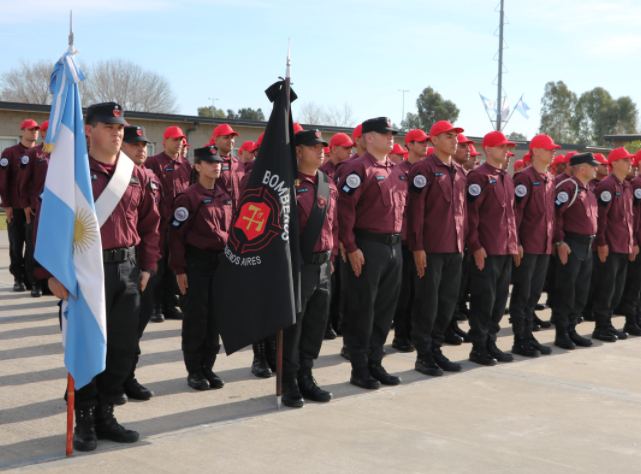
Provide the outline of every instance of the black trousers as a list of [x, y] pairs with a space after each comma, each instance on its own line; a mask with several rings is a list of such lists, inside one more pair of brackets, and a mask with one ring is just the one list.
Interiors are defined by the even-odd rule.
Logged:
[[169, 252], [168, 243], [168, 238], [164, 238], [165, 242], [161, 258], [158, 263], [158, 269], [157, 276], [154, 282], [154, 286], [155, 290], [153, 303], [160, 307], [164, 310], [165, 309], [173, 308], [178, 305], [178, 300], [179, 290], [177, 286], [176, 278], [174, 273], [169, 266], [168, 261]]
[[596, 327], [607, 327], [611, 325], [611, 318], [615, 307], [617, 307], [621, 299], [624, 289], [628, 264], [628, 254], [614, 253], [611, 252], [604, 263], [597, 259], [594, 265], [594, 269], [593, 278], [596, 278], [595, 282], [592, 309]]
[[124, 390], [123, 385], [132, 372], [138, 350], [140, 298], [139, 285], [140, 273], [133, 256], [124, 261], [104, 264], [106, 308], [107, 338], [106, 367], [104, 371], [98, 375], [87, 385], [76, 391], [76, 401], [78, 405], [94, 403], [97, 399], [104, 403], [111, 403], [120, 397]]
[[400, 242], [392, 245], [357, 237], [358, 247], [362, 250], [365, 260], [361, 275], [356, 278], [350, 265], [346, 263], [346, 310], [343, 326], [344, 341], [350, 354], [350, 360], [354, 368], [366, 367], [370, 363], [379, 363], [383, 356], [383, 347], [390, 329], [399, 295], [402, 267], [401, 246]]
[[424, 277], [420, 278], [414, 273], [415, 296], [412, 311], [412, 340], [416, 348], [419, 357], [430, 352], [433, 346], [442, 346], [445, 332], [449, 325], [455, 310], [459, 294], [463, 256], [458, 253], [432, 253], [427, 255], [427, 264]]
[[24, 282], [26, 280], [25, 259], [25, 248], [27, 240], [26, 218], [24, 210], [20, 208], [13, 208], [13, 219], [7, 224], [7, 228], [9, 241], [10, 265], [9, 269], [15, 280]]
[[538, 254], [524, 254], [519, 267], [513, 267], [512, 274], [512, 280], [513, 284], [509, 309], [514, 336], [516, 340], [521, 340], [528, 339], [532, 330], [535, 307], [539, 300], [545, 284], [550, 259], [550, 255]]
[[617, 310], [617, 314], [623, 314], [627, 317], [638, 317], [640, 313], [641, 305], [641, 257], [637, 257], [634, 261], [628, 263], [626, 281], [622, 297]]
[[469, 322], [470, 328], [469, 336], [475, 348], [485, 350], [489, 341], [495, 341], [500, 328], [500, 324], [508, 298], [512, 267], [512, 255], [493, 255], [486, 258], [483, 270], [479, 270], [472, 259], [470, 267], [470, 280], [471, 302]]
[[154, 305], [155, 297], [155, 284], [157, 280], [157, 275], [152, 273], [144, 292], [141, 293], [141, 299], [138, 329], [138, 339], [139, 341], [138, 348], [131, 373], [128, 380], [135, 378], [135, 370], [137, 366], [141, 352], [140, 347], [140, 340], [150, 320]]
[[214, 275], [219, 262], [220, 252], [204, 251], [192, 248], [188, 248], [186, 253], [188, 289], [183, 304], [184, 314], [182, 324], [182, 349], [186, 368], [189, 373], [200, 372], [203, 367], [212, 368], [220, 348], [219, 333], [213, 308], [213, 300], [218, 289], [214, 288]]
[[401, 287], [397, 306], [394, 318], [394, 324], [395, 338], [410, 340], [412, 323], [412, 310], [415, 296], [414, 281], [416, 270], [412, 252], [403, 242], [402, 247], [402, 272]]
[[304, 264], [301, 271], [301, 313], [297, 315], [295, 324], [285, 329], [283, 343], [283, 372], [285, 376], [295, 377], [301, 369], [311, 369], [314, 361], [319, 355], [326, 328], [329, 314], [330, 292], [330, 262], [322, 264]]
[[473, 260], [467, 249], [464, 252], [462, 266], [459, 293], [457, 305], [457, 310], [461, 312], [465, 309], [470, 296], [469, 283], [470, 265], [473, 265]]
[[341, 266], [345, 265], [340, 255], [333, 258], [334, 271], [331, 276], [330, 295], [330, 304], [328, 325], [338, 331], [341, 331], [342, 323], [343, 305], [343, 295], [341, 291], [343, 267]]
[[552, 301], [552, 320], [557, 330], [567, 330], [574, 327], [579, 317], [583, 312], [588, 299], [593, 262], [592, 239], [576, 239], [566, 236], [565, 241], [569, 246], [571, 250], [568, 258], [568, 262], [564, 265], [557, 259], [555, 264], [554, 287], [553, 291], [555, 295]]

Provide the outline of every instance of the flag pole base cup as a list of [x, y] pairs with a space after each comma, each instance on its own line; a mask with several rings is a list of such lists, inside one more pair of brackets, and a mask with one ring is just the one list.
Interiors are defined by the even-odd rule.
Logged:
[[283, 396], [279, 395], [276, 398], [276, 402], [277, 408], [279, 411], [282, 407], [282, 397]]

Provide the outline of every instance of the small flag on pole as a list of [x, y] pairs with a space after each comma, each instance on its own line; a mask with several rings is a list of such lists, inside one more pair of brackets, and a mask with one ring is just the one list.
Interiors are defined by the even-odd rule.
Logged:
[[35, 250], [35, 259], [67, 289], [69, 296], [62, 306], [62, 323], [65, 366], [74, 379], [76, 388], [84, 386], [105, 369], [106, 349], [106, 312], [101, 237], [93, 199], [79, 90], [79, 82], [84, 79], [73, 58], [73, 51], [71, 43], [70, 48], [55, 65], [51, 78], [50, 89], [53, 96], [46, 145], [51, 154], [44, 190]]
[[516, 106], [516, 109], [524, 118], [529, 119], [529, 115], [528, 113], [530, 109], [530, 107], [524, 102], [522, 96]]

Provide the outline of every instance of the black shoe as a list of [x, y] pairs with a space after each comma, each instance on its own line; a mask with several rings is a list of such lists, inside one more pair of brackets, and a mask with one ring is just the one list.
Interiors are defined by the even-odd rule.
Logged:
[[493, 366], [497, 364], [497, 361], [488, 351], [484, 350], [480, 351], [472, 350], [469, 356], [469, 360], [480, 365], [489, 366]]
[[392, 343], [392, 347], [400, 352], [409, 353], [414, 351], [414, 347], [408, 339], [403, 337], [395, 337]]
[[635, 321], [635, 323], [626, 323], [623, 329], [626, 333], [632, 336], [641, 336], [641, 327], [638, 326]]
[[42, 296], [42, 290], [38, 282], [32, 285], [32, 286], [30, 294], [31, 294], [31, 297], [37, 298]]
[[537, 303], [535, 306], [535, 311], [539, 311], [544, 310], [548, 307], [547, 306], [543, 304]]
[[451, 328], [456, 335], [457, 335], [462, 339], [467, 342], [470, 342], [465, 340], [468, 335], [468, 333], [459, 327], [457, 323], [453, 323], [451, 327]]
[[576, 346], [587, 347], [593, 346], [592, 345], [592, 341], [588, 338], [582, 336], [577, 333], [575, 329], [570, 329], [569, 333], [570, 339], [574, 342]]
[[462, 368], [460, 364], [450, 361], [442, 352], [441, 347], [434, 347], [432, 350], [433, 359], [437, 366], [441, 368], [444, 372], [460, 372]]
[[16, 280], [14, 281], [13, 290], [15, 292], [22, 292], [26, 291], [26, 289], [25, 285], [22, 281]]
[[608, 328], [609, 331], [616, 336], [618, 340], [622, 340], [627, 339], [628, 335], [626, 331], [625, 330], [621, 331], [616, 329], [615, 327], [610, 324]]
[[324, 337], [325, 340], [332, 340], [336, 339], [337, 335], [336, 331], [330, 326], [332, 325], [328, 325], [326, 329], [326, 331]]
[[495, 359], [499, 362], [512, 362], [514, 359], [512, 355], [508, 353], [501, 351], [496, 345], [495, 341], [490, 341], [488, 344], [488, 353]]
[[212, 369], [207, 367], [203, 367], [203, 374], [209, 385], [213, 389], [221, 389], [224, 385], [224, 381], [215, 373], [214, 373]]
[[304, 399], [322, 403], [325, 403], [330, 401], [332, 397], [332, 393], [321, 388], [317, 384], [310, 371], [309, 372], [305, 372], [299, 375], [298, 380], [298, 387]]
[[251, 369], [251, 373], [255, 376], [259, 378], [268, 378], [272, 376], [272, 372], [267, 362], [265, 354], [265, 342], [260, 342], [252, 345], [254, 356], [252, 363]]
[[283, 381], [283, 391], [281, 400], [284, 405], [291, 408], [302, 408], [304, 405], [304, 400], [297, 383], [296, 379], [288, 381]]
[[153, 392], [139, 383], [136, 378], [132, 378], [125, 383], [125, 393], [127, 397], [132, 399], [145, 401], [150, 399], [154, 394]]
[[113, 413], [113, 404], [100, 404], [96, 413], [95, 431], [98, 439], [106, 439], [120, 443], [132, 443], [138, 441], [140, 435], [135, 431], [127, 429], [118, 423]]
[[361, 388], [372, 390], [379, 389], [380, 387], [380, 382], [372, 376], [367, 368], [361, 369], [353, 369], [351, 374], [350, 383]]
[[197, 372], [193, 372], [188, 375], [187, 382], [190, 387], [196, 390], [207, 390], [210, 388], [210, 384], [202, 373]]
[[350, 360], [350, 356], [347, 348], [344, 344], [340, 352], [340, 356], [349, 361]]
[[607, 328], [600, 327], [596, 327], [593, 332], [592, 338], [595, 339], [606, 342], [616, 342], [618, 338], [616, 335]]
[[97, 445], [97, 438], [95, 430], [95, 406], [86, 406], [88, 407], [75, 408], [76, 424], [74, 429], [73, 442], [73, 448], [78, 451], [92, 451], [96, 449]]
[[541, 330], [541, 326], [536, 320], [536, 318], [535, 318], [532, 323], [532, 330], [533, 332], [537, 332]]
[[164, 312], [164, 318], [167, 319], [182, 320], [183, 318], [183, 313], [181, 309], [177, 306], [172, 306], [174, 307], [169, 307], [164, 309], [163, 314]]
[[453, 329], [448, 328], [445, 332], [444, 337], [444, 343], [451, 345], [461, 345], [463, 342], [463, 338], [456, 333]]
[[531, 344], [529, 340], [515, 340], [511, 350], [512, 353], [526, 357], [534, 358], [540, 355], [539, 351]]
[[534, 324], [536, 324], [542, 328], [546, 329], [551, 327], [551, 322], [542, 320], [535, 315], [534, 316]]
[[432, 355], [433, 354], [425, 354], [418, 357], [415, 363], [415, 370], [423, 374], [436, 377], [443, 375], [443, 371], [436, 363]]
[[371, 376], [382, 384], [392, 386], [398, 385], [401, 383], [401, 379], [399, 377], [389, 374], [385, 369], [380, 362], [370, 364], [369, 369]]
[[163, 313], [159, 308], [152, 312], [152, 313], [150, 317], [150, 321], [156, 323], [160, 323], [164, 322], [165, 318]]
[[124, 393], [122, 393], [119, 397], [111, 402], [115, 405], [121, 406], [127, 403], [128, 399], [127, 395]]
[[569, 335], [568, 331], [562, 330], [557, 329], [555, 338], [554, 345], [563, 349], [569, 350], [573, 350], [577, 347]]
[[552, 351], [550, 347], [547, 346], [542, 344], [532, 335], [529, 340], [530, 345], [531, 345], [542, 355], [550, 355]]

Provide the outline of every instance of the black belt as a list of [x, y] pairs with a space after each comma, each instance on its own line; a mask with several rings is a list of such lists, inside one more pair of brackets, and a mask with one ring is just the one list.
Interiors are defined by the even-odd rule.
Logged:
[[565, 238], [571, 240], [573, 240], [580, 243], [591, 245], [594, 240], [596, 236], [597, 235], [584, 235], [572, 233], [565, 233]]
[[397, 233], [386, 234], [384, 233], [376, 233], [358, 229], [354, 231], [356, 237], [361, 239], [374, 241], [388, 245], [394, 245], [401, 242], [401, 235]]
[[133, 247], [103, 250], [103, 263], [117, 263], [126, 261], [129, 257], [135, 257], [135, 247], [131, 246]]
[[313, 253], [311, 257], [311, 261], [305, 263], [311, 264], [320, 265], [321, 265], [326, 263], [330, 261], [331, 257], [331, 251], [326, 251], [324, 252], [317, 252]]

